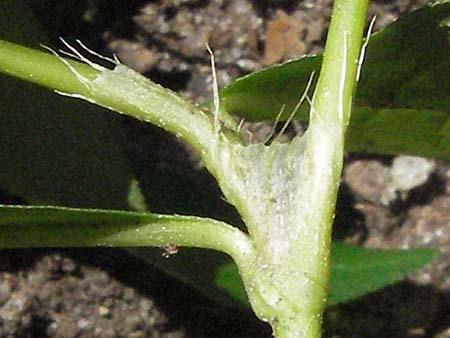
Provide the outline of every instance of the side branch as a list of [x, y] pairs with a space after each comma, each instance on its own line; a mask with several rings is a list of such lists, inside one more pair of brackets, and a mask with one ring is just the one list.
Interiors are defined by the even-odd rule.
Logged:
[[[116, 60], [111, 60], [115, 67], [111, 70], [95, 64], [86, 59], [72, 47], [67, 45], [71, 52], [66, 54], [73, 56], [84, 62], [74, 61], [0, 40], [0, 72], [47, 87], [65, 95], [82, 99], [110, 109], [156, 125], [182, 138], [198, 151], [207, 168], [212, 174], [216, 175], [215, 155], [219, 141], [219, 135], [214, 129], [214, 116], [175, 93], [155, 83], [121, 64]], [[224, 124], [220, 130], [221, 134], [227, 134], [227, 139], [238, 140], [237, 134], [229, 122], [231, 118], [225, 112], [221, 112]], [[89, 51], [93, 56], [98, 57], [96, 53]], [[80, 43], [80, 48], [86, 48]]]
[[231, 256], [238, 265], [247, 264], [249, 260], [254, 254], [253, 246], [248, 236], [238, 229], [228, 224], [211, 219], [192, 216], [171, 216], [142, 213], [106, 210], [80, 209], [60, 207], [22, 206], [0, 205], [0, 249], [15, 248], [56, 247], [152, 247], [159, 247], [169, 244], [210, 249], [223, 252]]

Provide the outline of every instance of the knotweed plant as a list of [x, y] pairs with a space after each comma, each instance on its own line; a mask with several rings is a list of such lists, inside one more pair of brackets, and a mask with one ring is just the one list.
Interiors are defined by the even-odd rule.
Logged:
[[[76, 48], [64, 41], [69, 59], [0, 41], [0, 68], [1, 72], [49, 87], [64, 95], [85, 100], [160, 127], [183, 139], [197, 151], [206, 169], [215, 177], [227, 202], [234, 206], [241, 216], [247, 232], [217, 220], [192, 216], [158, 215], [147, 213], [129, 213], [93, 210], [80, 216], [78, 210], [66, 208], [44, 208], [40, 216], [42, 221], [39, 227], [29, 224], [30, 215], [39, 208], [18, 207], [2, 209], [2, 223], [8, 225], [12, 219], [22, 227], [1, 229], [0, 247], [70, 246], [164, 246], [172, 254], [180, 246], [214, 249], [228, 254], [236, 263], [252, 308], [257, 316], [272, 325], [274, 337], [293, 338], [316, 338], [321, 336], [322, 314], [326, 305], [329, 281], [331, 228], [342, 167], [345, 136], [351, 110], [354, 89], [362, 62], [361, 44], [368, 0], [335, 0], [322, 65], [313, 96], [308, 95], [313, 75], [306, 87], [298, 88], [299, 105], [305, 100], [309, 102], [310, 108], [308, 129], [302, 136], [296, 136], [288, 143], [279, 143], [276, 138], [271, 142], [245, 143], [240, 135], [239, 126], [231, 114], [221, 107], [217, 86], [213, 89], [214, 109], [210, 111], [196, 105], [128, 68], [117, 59], [109, 59], [90, 51], [78, 40]], [[112, 70], [99, 65], [82, 55], [80, 49], [88, 50], [93, 56], [102, 58], [112, 65]], [[63, 220], [84, 218], [88, 224], [81, 231]], [[278, 119], [291, 119], [297, 108], [286, 117], [282, 109]], [[45, 223], [55, 218], [62, 223], [57, 226]]]

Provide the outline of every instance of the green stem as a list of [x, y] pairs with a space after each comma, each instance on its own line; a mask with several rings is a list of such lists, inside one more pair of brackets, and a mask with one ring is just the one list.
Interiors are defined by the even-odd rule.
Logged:
[[[114, 69], [110, 70], [95, 64], [84, 58], [82, 60], [88, 64], [66, 59], [4, 41], [0, 40], [0, 72], [44, 86], [73, 97], [80, 98], [110, 109], [156, 125], [182, 138], [196, 149], [210, 172], [215, 176], [215, 158], [218, 144], [219, 132], [214, 126], [214, 117], [211, 113], [188, 101], [177, 94], [151, 81], [121, 64], [114, 64]], [[220, 121], [224, 124], [219, 131], [239, 143], [231, 117], [225, 112], [220, 112]]]
[[344, 132], [349, 120], [352, 102], [353, 94], [356, 82], [356, 75], [359, 57], [361, 49], [361, 44], [367, 10], [368, 0], [335, 0], [333, 7], [332, 16], [326, 42], [320, 76], [317, 83], [315, 93], [313, 100], [313, 107], [318, 114], [312, 113], [311, 119], [314, 121], [318, 119], [342, 124]]
[[[157, 247], [167, 244], [212, 249], [227, 253], [235, 260], [240, 267], [249, 265], [254, 255], [253, 245], [247, 235], [238, 229], [226, 223], [206, 218], [191, 216], [176, 216], [106, 210], [80, 209], [61, 207], [20, 206], [0, 205], [0, 248], [71, 247], [93, 247], [97, 246], [114, 247]], [[246, 266], [245, 271], [251, 269]]]
[[[77, 93], [81, 96], [89, 96], [89, 90], [74, 75], [65, 64], [58, 60], [54, 55], [12, 43], [0, 39], [0, 72], [9, 75], [53, 89], [68, 93]], [[97, 76], [99, 72], [86, 64], [73, 61], [68, 61], [81, 75], [87, 78], [93, 79]]]
[[[320, 338], [321, 319], [325, 304], [329, 275], [329, 256], [331, 228], [343, 158], [344, 136], [349, 119], [367, 4], [367, 0], [335, 0], [321, 72], [313, 99], [308, 130], [304, 138], [296, 138], [288, 145], [274, 143], [269, 147], [258, 145], [242, 146], [224, 128], [219, 131], [213, 116], [121, 65], [111, 71], [98, 68], [94, 70], [75, 62], [63, 64], [62, 59], [50, 58], [36, 52], [0, 41], [0, 68], [4, 72], [53, 88], [157, 125], [180, 136], [198, 150], [209, 171], [216, 176], [225, 196], [239, 211], [248, 227], [251, 240], [245, 235], [219, 223], [191, 222], [188, 226], [168, 221], [166, 229], [143, 226], [139, 228], [145, 235], [143, 239], [135, 239], [136, 228], [129, 230], [115, 226], [103, 229], [108, 236], [97, 239], [86, 238], [86, 244], [160, 245], [168, 242], [181, 245], [191, 245], [212, 248], [229, 253], [238, 263], [254, 312], [273, 326], [275, 338]], [[68, 245], [64, 235], [54, 233], [54, 245]], [[44, 242], [42, 228], [35, 233]], [[187, 242], [178, 237], [180, 232]]]
[[321, 336], [320, 329], [321, 318], [325, 305], [324, 301], [329, 281], [329, 256], [331, 232], [335, 209], [335, 205], [343, 162], [344, 138], [350, 115], [353, 95], [356, 84], [356, 76], [368, 1], [364, 0], [335, 0], [320, 75], [312, 102], [305, 154], [308, 163], [307, 170], [311, 175], [304, 188], [308, 193], [307, 211], [303, 216], [307, 227], [298, 242], [298, 250], [293, 251], [295, 259], [303, 256], [304, 262], [301, 266], [301, 271], [307, 273], [312, 282], [306, 291], [310, 293], [302, 305], [304, 314], [309, 315], [308, 326], [300, 331], [296, 329], [295, 323], [281, 323], [279, 327], [275, 326], [275, 331], [280, 333], [277, 337], [301, 337], [316, 338]]
[[253, 309], [258, 316], [272, 325], [275, 337], [284, 338], [318, 338], [321, 334], [321, 321], [326, 302], [329, 279], [329, 257], [332, 225], [339, 182], [343, 164], [344, 136], [349, 119], [368, 0], [336, 0], [334, 6], [321, 72], [311, 106], [310, 123], [307, 133], [302, 138], [297, 137], [289, 144], [272, 143], [269, 147], [259, 144], [244, 146], [223, 142], [221, 150], [221, 166], [218, 170], [219, 183], [226, 197], [239, 211], [246, 223], [258, 254], [253, 278], [246, 286]]

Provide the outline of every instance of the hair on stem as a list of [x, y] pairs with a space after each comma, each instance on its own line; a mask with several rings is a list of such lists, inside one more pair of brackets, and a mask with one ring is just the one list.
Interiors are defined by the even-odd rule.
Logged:
[[215, 63], [215, 59], [214, 54], [210, 47], [208, 43], [206, 43], [206, 48], [210, 56], [211, 65], [213, 82], [213, 90], [214, 112], [214, 129], [217, 136], [218, 134], [220, 129], [219, 118], [219, 103], [220, 105], [219, 96], [218, 83], [216, 70]]
[[294, 117], [300, 108], [301, 104], [307, 99], [309, 90], [312, 84], [314, 78], [315, 72], [312, 72], [310, 76], [307, 84], [304, 90], [302, 95], [298, 101], [295, 107], [288, 118], [285, 122], [282, 128], [278, 134], [274, 139], [274, 141], [277, 141], [282, 134], [283, 134]]

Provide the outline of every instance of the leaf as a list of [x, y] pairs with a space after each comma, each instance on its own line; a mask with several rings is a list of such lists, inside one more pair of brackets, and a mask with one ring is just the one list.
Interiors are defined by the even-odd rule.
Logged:
[[400, 18], [397, 22], [393, 23], [371, 37], [364, 63], [362, 74], [358, 88], [357, 105], [364, 106], [394, 108], [414, 108], [443, 109], [447, 111], [450, 104], [450, 81], [448, 77], [450, 69], [450, 53], [448, 24], [450, 19], [450, 2], [444, 2], [440, 4], [426, 6]]
[[[94, 205], [98, 207], [121, 207], [125, 201], [130, 177], [128, 167], [104, 123], [102, 116], [92, 120], [87, 111], [93, 108], [80, 102], [59, 97], [21, 82], [10, 82], [4, 88], [12, 90], [4, 97], [12, 100], [19, 92], [21, 100], [10, 102], [10, 120], [0, 126], [0, 140], [5, 150], [0, 157], [5, 171], [0, 174], [0, 186], [35, 203], [41, 201], [72, 205]], [[182, 250], [182, 252], [169, 260], [161, 258], [160, 252], [144, 253], [145, 257], [178, 278], [195, 286], [212, 297], [226, 302], [228, 298], [224, 296], [222, 290], [234, 297], [244, 294], [238, 285], [239, 277], [226, 256], [215, 253], [205, 254], [197, 250]], [[19, 235], [18, 229], [13, 227], [14, 222], [18, 222], [31, 224], [37, 220], [40, 225], [29, 239], [31, 244], [40, 237], [46, 240], [54, 222], [63, 222], [66, 226], [66, 231], [61, 232], [55, 240], [54, 245], [70, 244], [65, 242], [68, 233], [94, 225], [104, 228], [107, 233], [114, 230], [116, 223], [130, 222], [130, 229], [140, 222], [149, 221], [147, 218], [130, 214], [97, 210], [89, 210], [84, 214], [70, 212], [66, 209], [58, 215], [45, 209], [37, 210], [33, 217], [18, 218], [16, 213], [9, 214], [9, 227], [7, 232], [12, 238]], [[7, 0], [0, 2], [2, 17], [7, 11], [9, 15], [18, 9], [18, 16], [22, 15], [20, 7], [11, 6], [14, 2]], [[84, 237], [92, 246], [95, 238], [90, 231], [84, 231]], [[66, 116], [60, 119], [56, 117], [70, 110], [75, 112], [73, 117]], [[32, 23], [18, 27], [26, 27], [26, 31], [32, 30]], [[52, 110], [57, 107], [65, 107], [59, 114]], [[311, 68], [320, 61], [319, 57], [311, 62]], [[100, 138], [90, 139], [89, 135], [95, 135]], [[309, 77], [310, 71], [305, 71], [305, 77]], [[19, 104], [28, 104], [18, 110]], [[22, 123], [23, 129], [15, 130]], [[25, 109], [25, 113], [20, 113], [21, 109]], [[24, 171], [30, 176], [24, 177]], [[42, 232], [42, 226], [48, 230]], [[6, 237], [0, 237], [4, 242]]]
[[227, 263], [220, 266], [215, 270], [216, 276], [215, 282], [218, 288], [222, 290], [232, 298], [241, 304], [245, 305], [250, 307], [250, 306], [244, 286], [239, 274], [237, 266], [232, 262]]
[[[220, 222], [214, 220], [192, 216], [162, 215], [115, 210], [85, 209], [45, 206], [11, 206], [0, 205], [0, 249], [9, 248], [54, 247], [96, 247], [100, 246], [117, 247], [133, 247], [133, 252], [141, 254], [145, 258], [171, 275], [198, 289], [202, 293], [226, 306], [237, 306], [221, 289], [217, 287], [215, 279], [220, 276], [214, 271], [223, 265], [227, 266], [232, 262], [230, 257], [220, 252], [201, 249], [180, 249], [178, 253], [168, 258], [163, 257], [161, 248], [147, 248], [174, 242], [179, 243], [182, 239], [190, 245], [215, 245], [228, 234], [227, 226]], [[219, 277], [217, 283], [223, 283]], [[146, 247], [143, 251], [140, 247]]]
[[329, 297], [328, 305], [333, 305], [345, 302], [368, 293], [384, 287], [400, 280], [408, 274], [430, 262], [438, 254], [436, 250], [428, 248], [423, 248], [407, 250], [395, 250], [369, 249], [351, 246], [341, 243], [334, 243], [331, 255], [331, 287]]
[[[439, 4], [427, 6], [401, 18], [396, 22], [371, 36], [357, 89], [347, 145], [350, 151], [393, 154], [404, 153], [450, 159], [448, 136], [450, 121], [450, 54], [448, 26], [450, 21], [450, 2], [444, 2]], [[293, 109], [304, 90], [312, 72], [320, 73], [321, 56], [310, 56], [267, 68], [236, 80], [231, 83], [221, 91], [222, 108], [236, 113], [248, 120], [275, 119], [282, 107], [286, 106], [282, 118], [286, 118]], [[305, 102], [301, 107], [297, 117], [306, 121], [309, 108]], [[371, 136], [365, 137], [365, 132]]]
[[[37, 206], [22, 206], [0, 205], [0, 248], [52, 246], [60, 247], [69, 246], [95, 246], [110, 235], [118, 230], [113, 228], [119, 226], [135, 229], [140, 225], [154, 222], [158, 222], [158, 216], [151, 214], [112, 210], [90, 209], [79, 209], [63, 207]], [[160, 222], [168, 221], [166, 217]], [[122, 232], [127, 231], [123, 227]]]
[[[235, 266], [231, 258], [223, 253], [211, 250], [188, 248], [182, 249], [176, 254], [167, 259], [162, 256], [160, 250], [152, 248], [133, 248], [131, 252], [152, 264], [169, 275], [191, 286], [210, 299], [226, 307], [241, 307], [242, 303], [233, 298], [233, 294], [240, 291], [239, 287], [243, 290], [242, 282], [238, 273], [234, 277], [239, 279], [240, 285], [229, 285], [229, 288], [224, 289], [220, 286], [227, 281], [222, 279], [227, 277], [220, 274], [220, 271], [230, 265]], [[245, 290], [243, 295], [246, 297]]]
[[[272, 120], [276, 118], [280, 111], [285, 106], [283, 115], [280, 120], [287, 118], [294, 108], [307, 86], [308, 80], [314, 71], [316, 80], [319, 73], [322, 60], [322, 56], [306, 56], [299, 59], [276, 65], [267, 68], [250, 74], [237, 79], [233, 81], [220, 91], [221, 104], [222, 108], [228, 111], [236, 113], [243, 117], [249, 121], [255, 121], [268, 119]], [[297, 117], [306, 120], [309, 108], [305, 102], [300, 107]], [[315, 80], [310, 88], [314, 88], [316, 82]]]
[[[169, 226], [174, 223], [184, 223], [191, 224], [209, 221], [198, 217], [162, 215], [112, 210], [86, 209], [40, 206], [0, 206], [0, 248], [51, 246], [137, 246], [148, 245], [152, 232], [144, 227], [155, 225]], [[345, 302], [393, 283], [431, 261], [437, 254], [436, 250], [426, 248], [407, 250], [388, 250], [368, 249], [350, 246], [342, 243], [333, 243], [331, 254], [331, 285], [328, 306]], [[197, 249], [182, 250], [169, 259], [163, 258], [160, 248], [152, 253], [153, 262], [168, 269], [171, 274], [197, 288], [206, 295], [225, 305], [231, 306], [230, 297], [242, 304], [248, 305], [247, 297], [235, 264], [225, 255], [210, 251], [208, 255], [213, 255], [214, 259], [204, 260], [205, 251]], [[176, 259], [176, 264], [167, 266], [163, 262], [170, 262]]]
[[[331, 269], [329, 298], [327, 305], [332, 306], [340, 303], [344, 303], [397, 282], [410, 273], [424, 266], [439, 254], [436, 250], [429, 248], [424, 248], [405, 250], [381, 250], [350, 246], [344, 243], [334, 242], [331, 249]], [[216, 268], [216, 285], [223, 290], [232, 298], [242, 304], [248, 305], [247, 296], [235, 264], [231, 262]]]
[[[149, 132], [133, 122], [130, 140], [125, 137], [123, 146], [127, 152], [127, 157], [117, 145], [111, 134], [120, 134], [118, 126], [107, 122], [110, 115], [97, 107], [78, 100], [66, 98], [25, 82], [0, 76], [0, 115], [2, 119], [0, 126], [0, 141], [2, 145], [0, 160], [2, 167], [0, 174], [0, 189], [33, 204], [52, 204], [69, 206], [124, 209], [131, 207], [144, 211], [147, 207], [128, 166], [131, 166], [147, 199], [152, 202], [152, 209], [184, 213], [195, 212], [204, 216], [208, 210], [220, 214], [225, 202], [221, 200], [216, 187], [211, 184], [211, 179], [200, 184], [185, 176], [186, 165], [174, 167], [173, 155], [167, 160], [168, 150], [161, 154], [157, 149], [159, 138], [149, 150], [148, 142], [138, 142], [135, 136]], [[157, 266], [163, 271], [197, 288], [220, 302], [230, 304], [230, 300], [214, 287], [212, 271], [223, 262], [230, 263], [230, 258], [223, 254], [214, 252], [208, 253], [198, 250], [185, 251], [169, 260], [162, 258], [159, 249], [132, 249], [148, 262]], [[0, 36], [12, 41], [36, 47], [48, 41], [44, 33], [40, 30], [32, 12], [18, 0], [2, 0], [0, 6]], [[34, 239], [47, 233], [41, 229], [36, 229]], [[56, 243], [63, 247], [65, 237], [61, 236]], [[52, 224], [53, 219], [47, 216], [42, 218]], [[195, 267], [185, 261], [199, 263]], [[104, 215], [96, 214], [101, 222]], [[141, 161], [142, 154], [146, 154], [145, 161]], [[230, 215], [229, 206], [224, 212]], [[146, 157], [149, 152], [154, 157]], [[133, 144], [126, 144], [132, 139]], [[212, 194], [219, 196], [212, 199]]]
[[[0, 190], [35, 204], [46, 203], [73, 206], [116, 208], [127, 208], [127, 195], [132, 175], [125, 158], [104, 118], [105, 111], [99, 108], [81, 101], [62, 97], [43, 88], [4, 76], [0, 76], [0, 89], [2, 93], [0, 101], [0, 142], [2, 146], [0, 161], [2, 168], [0, 172]], [[14, 41], [36, 46], [47, 41], [30, 10], [19, 1], [11, 0], [1, 0], [0, 5], [0, 27], [9, 27], [0, 31], [0, 38], [4, 37]]]
[[432, 157], [450, 159], [450, 124], [449, 113], [444, 111], [421, 109], [380, 109], [365, 107], [363, 108], [356, 108], [347, 132], [347, 136], [346, 143], [348, 151], [359, 152], [393, 154], [391, 155], [408, 153], [425, 157]]

